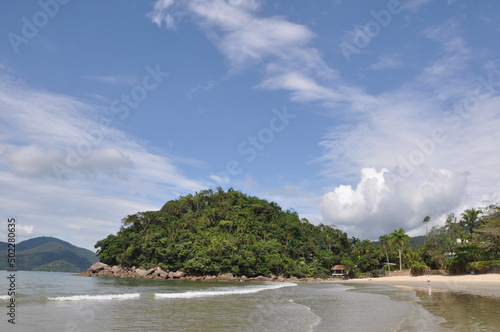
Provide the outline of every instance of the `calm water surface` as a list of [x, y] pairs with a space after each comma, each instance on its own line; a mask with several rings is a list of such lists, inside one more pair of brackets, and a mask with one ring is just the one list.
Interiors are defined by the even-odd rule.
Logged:
[[16, 288], [16, 325], [8, 324], [7, 271], [0, 271], [5, 276], [0, 284], [0, 331], [223, 331], [457, 331], [494, 331], [498, 324], [499, 299], [444, 293], [422, 294], [379, 285], [354, 285], [354, 287], [328, 283], [301, 284], [287, 283], [215, 283], [156, 280], [143, 280], [81, 277], [65, 273], [31, 272], [17, 271]]

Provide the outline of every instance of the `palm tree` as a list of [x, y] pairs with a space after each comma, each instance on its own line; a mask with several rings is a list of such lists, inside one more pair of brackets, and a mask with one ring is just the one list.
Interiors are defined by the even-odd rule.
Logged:
[[398, 246], [399, 255], [399, 259], [400, 271], [402, 270], [402, 260], [401, 255], [402, 249], [404, 245], [408, 244], [409, 238], [409, 236], [408, 236], [403, 228], [398, 229], [400, 230], [393, 230], [389, 236], [391, 242]]
[[481, 210], [477, 210], [474, 208], [470, 209], [468, 209], [464, 211], [461, 215], [462, 217], [461, 224], [469, 228], [470, 235], [471, 234], [472, 234], [479, 221], [478, 219], [479, 215], [483, 212]]
[[390, 240], [389, 235], [385, 234], [379, 237], [379, 241], [380, 243], [383, 247], [385, 251], [387, 265], [389, 274], [390, 274], [390, 264], [388, 254], [388, 250], [390, 242]]
[[428, 216], [426, 216], [423, 220], [423, 222], [426, 226], [426, 237], [428, 233], [428, 224], [431, 220], [432, 219]]

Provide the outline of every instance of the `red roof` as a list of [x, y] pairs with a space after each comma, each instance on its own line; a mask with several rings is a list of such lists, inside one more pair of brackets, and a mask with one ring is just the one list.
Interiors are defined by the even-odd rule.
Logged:
[[333, 267], [332, 270], [345, 270], [344, 266], [342, 265], [337, 265]]

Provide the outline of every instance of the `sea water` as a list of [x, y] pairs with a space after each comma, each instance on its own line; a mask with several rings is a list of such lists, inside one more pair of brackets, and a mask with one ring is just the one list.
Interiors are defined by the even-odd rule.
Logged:
[[[77, 276], [66, 273], [34, 272], [17, 271], [16, 276], [16, 299], [15, 324], [9, 323], [8, 272], [0, 271], [3, 281], [0, 285], [0, 331], [313, 331], [438, 331], [455, 330], [443, 317], [430, 313], [436, 309], [429, 307], [429, 301], [419, 304], [422, 300], [413, 293], [386, 286], [366, 285], [347, 286], [330, 283], [239, 283], [100, 278]], [[474, 326], [484, 328], [484, 323], [468, 321]]]

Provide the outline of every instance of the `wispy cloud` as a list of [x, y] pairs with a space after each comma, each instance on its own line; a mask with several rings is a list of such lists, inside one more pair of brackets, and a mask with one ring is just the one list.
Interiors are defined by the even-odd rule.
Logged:
[[410, 10], [415, 11], [419, 9], [423, 6], [432, 1], [433, 0], [407, 0], [403, 5], [406, 9]]
[[352, 95], [336, 92], [341, 88], [345, 88], [343, 83], [339, 81], [338, 73], [325, 63], [319, 51], [311, 45], [316, 36], [309, 28], [304, 25], [291, 22], [282, 17], [265, 17], [259, 16], [260, 1], [249, 0], [233, 1], [224, 1], [220, 0], [210, 1], [193, 0], [189, 1], [179, 1], [177, 7], [171, 5], [167, 6], [162, 5], [162, 1], [158, 1], [149, 15], [153, 22], [157, 23], [156, 17], [189, 15], [202, 28], [206, 35], [214, 44], [228, 61], [231, 73], [238, 73], [251, 67], [260, 66], [264, 78], [256, 86], [260, 88], [271, 89], [281, 89], [290, 91], [294, 100], [302, 101], [341, 102], [347, 99]]
[[164, 22], [166, 24], [167, 28], [171, 29], [175, 29], [175, 24], [173, 16], [165, 12], [174, 4], [175, 0], [158, 0], [154, 6], [154, 10], [148, 14], [148, 17], [156, 24], [161, 27]]
[[[362, 87], [348, 84], [335, 69], [327, 65], [318, 49], [314, 47], [315, 34], [306, 26], [291, 22], [283, 17], [264, 17], [259, 14], [260, 1], [215, 1], [188, 0], [178, 2], [179, 7], [168, 6], [159, 11], [156, 6], [151, 15], [184, 15], [192, 18], [226, 58], [233, 74], [250, 68], [261, 68], [262, 80], [255, 86], [262, 89], [289, 91], [291, 99], [298, 102], [319, 102], [331, 109], [331, 113], [349, 112], [351, 121], [336, 125], [321, 143], [326, 152], [320, 159], [325, 165], [324, 176], [334, 182], [350, 180], [350, 185], [339, 185], [326, 193], [321, 201], [323, 222], [336, 225], [352, 231], [354, 236], [369, 237], [389, 232], [396, 225], [406, 226], [411, 231], [417, 231], [420, 226], [420, 211], [438, 217], [466, 202], [470, 203], [482, 196], [478, 188], [488, 191], [488, 196], [493, 197], [497, 191], [496, 187], [485, 183], [488, 176], [500, 182], [491, 163], [497, 147], [487, 137], [497, 138], [499, 134], [483, 123], [499, 125], [494, 108], [498, 101], [494, 94], [483, 92], [475, 96], [480, 76], [465, 78], [472, 55], [460, 33], [457, 20], [452, 19], [440, 25], [432, 26], [423, 31], [423, 35], [440, 46], [433, 61], [425, 62], [421, 68], [411, 68], [421, 72], [409, 79], [398, 88], [375, 95], [368, 94]], [[398, 68], [405, 65], [401, 57], [396, 53], [379, 57], [369, 69], [382, 70]], [[473, 108], [474, 116], [458, 114], [460, 105], [470, 97], [476, 97], [481, 102]], [[427, 4], [429, 0], [415, 0], [404, 3], [405, 10], [414, 11]], [[416, 165], [399, 181], [404, 162], [412, 159]], [[433, 137], [437, 139], [432, 147], [426, 144]], [[374, 228], [360, 227], [371, 221]], [[473, 159], [462, 151], [473, 151]], [[484, 142], [479, 149], [478, 141]]]
[[134, 78], [130, 77], [118, 76], [113, 76], [107, 75], [109, 76], [86, 76], [85, 78], [102, 82], [115, 85], [132, 84], [137, 84], [138, 80]]
[[404, 62], [398, 54], [391, 54], [389, 55], [385, 55], [378, 57], [377, 61], [371, 65], [370, 66], [369, 68], [375, 70], [380, 70], [395, 69], [405, 66]]
[[[0, 122], [2, 129], [0, 136], [0, 184], [3, 189], [0, 194], [0, 204], [9, 214], [21, 216], [25, 224], [34, 226], [34, 235], [56, 235], [68, 227], [72, 230], [64, 238], [89, 248], [89, 242], [116, 231], [117, 224], [127, 214], [153, 208], [158, 209], [163, 203], [180, 195], [204, 188], [203, 181], [187, 178], [176, 164], [180, 162], [197, 168], [204, 165], [191, 159], [171, 157], [148, 148], [148, 143], [135, 138], [112, 126], [113, 122], [100, 114], [112, 113], [104, 108], [70, 97], [33, 89], [21, 83], [1, 77], [0, 82]], [[79, 233], [71, 224], [83, 226]], [[75, 211], [70, 214], [63, 211]]]

